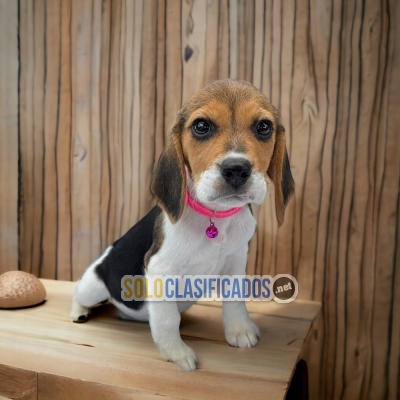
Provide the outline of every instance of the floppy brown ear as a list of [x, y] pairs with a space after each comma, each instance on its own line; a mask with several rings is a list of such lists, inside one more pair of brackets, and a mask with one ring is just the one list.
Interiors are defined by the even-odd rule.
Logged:
[[179, 135], [176, 132], [176, 125], [170, 135], [168, 144], [162, 153], [157, 164], [153, 177], [151, 187], [151, 191], [160, 206], [167, 214], [171, 222], [175, 224], [181, 217], [184, 207], [186, 187], [186, 175], [182, 149]]
[[275, 189], [275, 200], [276, 216], [280, 226], [284, 221], [284, 217], [285, 209], [294, 191], [294, 183], [291, 172], [289, 160], [285, 144], [284, 128], [280, 125], [277, 130], [276, 140], [274, 150], [267, 173], [271, 180], [273, 181]]

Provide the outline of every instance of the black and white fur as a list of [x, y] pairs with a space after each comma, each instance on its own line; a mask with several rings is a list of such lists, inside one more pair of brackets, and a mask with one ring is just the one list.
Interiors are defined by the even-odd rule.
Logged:
[[[109, 299], [123, 314], [135, 320], [150, 322], [153, 339], [165, 356], [177, 364], [186, 372], [196, 369], [196, 355], [181, 339], [179, 333], [180, 313], [190, 307], [195, 302], [124, 302], [121, 298], [121, 278], [125, 275], [165, 275], [167, 270], [169, 275], [245, 275], [248, 247], [248, 243], [255, 231], [256, 223], [249, 207], [245, 207], [235, 216], [217, 220], [219, 235], [214, 239], [209, 239], [204, 233], [210, 222], [208, 218], [197, 213], [186, 205], [182, 216], [176, 224], [172, 224], [166, 214], [157, 206], [124, 235], [105, 251], [102, 256], [88, 267], [76, 286], [70, 318], [75, 322], [86, 322], [91, 306]], [[223, 316], [226, 332], [226, 339], [230, 345], [243, 348], [253, 347], [258, 341], [259, 329], [248, 315], [244, 302], [227, 302], [223, 302]], [[161, 248], [150, 258], [146, 271], [144, 265], [144, 257], [153, 244], [153, 232], [157, 218], [161, 219], [164, 238]]]

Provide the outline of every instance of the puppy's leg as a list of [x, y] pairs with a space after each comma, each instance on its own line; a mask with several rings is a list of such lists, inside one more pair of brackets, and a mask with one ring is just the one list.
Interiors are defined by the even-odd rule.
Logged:
[[77, 300], [77, 296], [74, 294], [71, 311], [69, 317], [71, 321], [80, 323], [82, 322], [86, 322], [89, 314], [90, 313], [90, 309], [89, 308], [84, 306]]
[[[225, 336], [227, 341], [231, 346], [243, 348], [249, 348], [254, 346], [258, 341], [260, 335], [260, 331], [258, 327], [249, 316], [244, 301], [223, 301], [223, 318], [225, 329]], [[234, 257], [227, 257], [226, 266], [224, 269], [224, 273], [231, 275], [244, 275], [247, 261], [247, 246], [246, 249]]]
[[163, 355], [180, 366], [182, 370], [187, 372], [196, 369], [197, 359], [193, 350], [184, 343], [180, 336], [179, 327], [181, 318], [178, 308], [177, 302], [167, 301], [159, 302], [150, 300], [149, 305], [150, 326], [153, 339]]
[[108, 300], [110, 296], [109, 292], [103, 281], [99, 277], [95, 271], [96, 266], [100, 264], [104, 260], [111, 250], [112, 248], [110, 245], [99, 259], [92, 263], [85, 271], [83, 275], [77, 283], [75, 289], [70, 316], [70, 319], [74, 322], [84, 322], [87, 320], [91, 307], [97, 304]]
[[260, 335], [260, 331], [258, 327], [249, 316], [246, 307], [245, 302], [233, 301], [225, 301], [223, 304], [223, 317], [225, 329], [225, 336], [227, 341], [231, 346], [243, 348], [248, 348], [252, 347], [258, 343], [258, 339]]

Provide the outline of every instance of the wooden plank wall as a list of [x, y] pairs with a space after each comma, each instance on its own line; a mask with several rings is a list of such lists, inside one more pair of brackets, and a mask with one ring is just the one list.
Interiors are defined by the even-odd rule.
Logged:
[[19, 70], [18, 43], [18, 4], [14, 2], [9, 2], [0, 1], [0, 273], [5, 271], [18, 269], [18, 148], [18, 74]]
[[297, 191], [288, 208], [285, 223], [278, 231], [272, 196], [256, 212], [259, 223], [250, 251], [248, 273], [292, 273], [298, 278], [301, 298], [323, 301], [323, 307], [303, 354], [310, 367], [311, 399], [394, 399], [399, 397], [400, 300], [400, 211], [399, 190], [400, 164], [400, 78], [400, 5], [398, 0], [296, 0], [102, 0], [3, 0], [0, 4], [0, 167], [1, 209], [0, 270], [20, 268], [45, 278], [76, 280], [86, 266], [155, 204], [148, 189], [154, 164], [162, 150], [166, 135], [182, 103], [208, 82], [227, 77], [250, 80], [263, 91], [280, 110], [288, 138], [288, 149]]

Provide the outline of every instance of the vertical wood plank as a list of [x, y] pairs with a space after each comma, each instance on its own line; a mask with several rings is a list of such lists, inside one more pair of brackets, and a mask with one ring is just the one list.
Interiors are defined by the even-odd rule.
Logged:
[[159, 0], [158, 3], [157, 26], [157, 42], [156, 85], [156, 111], [155, 136], [156, 140], [155, 147], [155, 160], [156, 162], [164, 149], [165, 141], [165, 117], [164, 113], [165, 105], [165, 89], [166, 67], [165, 63], [166, 57], [166, 0]]
[[[292, 39], [296, 36], [294, 32], [296, 24], [295, 15], [297, 5], [293, 2], [286, 2], [281, 4], [280, 9], [274, 9], [276, 16], [273, 30], [274, 42], [279, 41], [281, 49], [279, 52], [274, 48], [275, 59], [276, 58], [274, 70], [279, 71], [279, 76], [275, 71], [272, 75], [272, 81], [276, 81], [272, 89], [275, 99], [274, 104], [278, 107], [282, 124], [285, 127], [286, 143], [288, 154], [294, 174], [296, 170], [292, 154], [292, 142], [293, 128], [291, 125], [291, 115], [293, 108], [291, 102], [292, 91], [295, 83], [293, 79], [295, 54], [294, 49], [295, 41]], [[282, 273], [290, 271], [293, 275], [295, 266], [293, 264], [294, 256], [293, 252], [295, 207], [296, 203], [301, 195], [296, 185], [295, 193], [290, 202], [285, 212], [285, 223], [277, 230], [275, 243], [276, 249], [274, 260], [275, 268], [277, 273]], [[315, 117], [314, 124], [324, 122], [323, 107], [320, 114]], [[326, 55], [322, 53], [320, 62], [315, 64], [321, 67], [321, 71], [325, 66], [323, 61]], [[268, 199], [274, 203], [272, 196]], [[275, 203], [272, 207], [272, 213], [275, 206]], [[320, 149], [314, 151], [317, 154]], [[316, 75], [319, 71], [315, 70]], [[273, 219], [274, 215], [270, 214]]]
[[111, 40], [110, 36], [111, 28], [111, 0], [105, 0], [102, 5], [101, 53], [100, 64], [100, 90], [101, 94], [100, 101], [100, 131], [101, 153], [101, 191], [100, 195], [101, 199], [101, 210], [100, 223], [101, 245], [103, 250], [112, 243], [113, 237], [109, 233], [109, 218], [111, 195], [111, 186], [110, 182], [111, 176], [111, 171], [109, 152], [109, 134], [108, 123], [110, 78], [110, 45]]
[[140, 177], [138, 173], [140, 169], [140, 147], [141, 100], [142, 93], [141, 90], [141, 71], [140, 67], [141, 63], [143, 20], [143, 1], [135, 1], [134, 6], [133, 35], [134, 35], [133, 52], [133, 104], [131, 150], [132, 158], [132, 164], [133, 178], [131, 184], [131, 198], [132, 204], [131, 221], [137, 221], [140, 217], [139, 198], [138, 194], [141, 190], [140, 185]]
[[30, 160], [33, 156], [33, 149], [31, 136], [31, 132], [27, 128], [32, 126], [32, 104], [31, 100], [33, 93], [31, 78], [33, 73], [32, 64], [33, 57], [32, 8], [30, 3], [26, 1], [21, 1], [19, 5], [20, 9], [20, 23], [19, 27], [20, 45], [19, 55], [20, 59], [20, 68], [19, 91], [20, 102], [19, 106], [20, 118], [20, 159], [21, 169], [20, 173], [21, 203], [19, 212], [20, 214], [20, 224], [19, 247], [20, 269], [26, 272], [30, 272], [32, 259], [31, 257], [33, 236], [32, 235], [33, 202], [27, 202], [25, 199], [33, 196], [33, 179], [32, 168], [30, 168]]
[[205, 83], [206, 57], [208, 58], [208, 54], [206, 54], [206, 38], [207, 16], [207, 1], [191, 0], [182, 3], [182, 38], [183, 76], [182, 103], [185, 103], [191, 96], [202, 88]]
[[[101, 4], [87, 0], [80, 2], [72, 2], [71, 37], [72, 48], [71, 52], [72, 100], [72, 124], [71, 122], [73, 154], [71, 194], [72, 214], [72, 247], [73, 279], [77, 279], [81, 274], [84, 268], [89, 265], [93, 257], [93, 253], [99, 253], [100, 229], [96, 229], [92, 231], [93, 223], [97, 226], [99, 218], [96, 205], [99, 200], [100, 192], [99, 183], [100, 167], [93, 168], [98, 160], [98, 149], [99, 125], [93, 126], [91, 116], [95, 110], [96, 98], [92, 91], [96, 86], [96, 77], [98, 73], [100, 60], [98, 56], [99, 42], [101, 35], [99, 29], [99, 17], [94, 17], [96, 10]], [[95, 242], [94, 250], [92, 254], [92, 247]]]
[[59, 86], [60, 78], [60, 52], [61, 34], [60, 30], [61, 24], [61, 1], [58, 0], [45, 3], [45, 57], [44, 61], [45, 65], [44, 122], [44, 143], [43, 210], [43, 230], [41, 248], [41, 255], [42, 253], [40, 276], [47, 279], [55, 279], [57, 275], [56, 271], [57, 265], [57, 245], [58, 231], [57, 218], [58, 212], [56, 147], [60, 98]]
[[240, 63], [242, 72], [240, 73], [241, 79], [251, 82], [253, 81], [253, 64], [255, 47], [254, 49], [255, 37], [255, 0], [246, 0], [241, 3], [242, 10], [240, 14], [239, 24], [240, 46]]
[[101, 189], [102, 177], [101, 173], [102, 165], [102, 148], [100, 138], [101, 122], [100, 118], [101, 108], [101, 53], [102, 47], [101, 40], [101, 36], [103, 28], [102, 21], [102, 4], [95, 0], [92, 4], [91, 15], [92, 23], [90, 35], [90, 72], [89, 91], [90, 117], [89, 121], [90, 125], [90, 141], [88, 142], [90, 150], [90, 202], [88, 205], [90, 208], [90, 239], [90, 262], [98, 257], [104, 249], [101, 246], [102, 242], [101, 237], [101, 210], [102, 206], [101, 197]]
[[62, 0], [60, 14], [60, 27], [61, 31], [60, 44], [60, 69], [58, 122], [56, 138], [56, 150], [57, 192], [58, 205], [57, 220], [57, 265], [56, 278], [62, 280], [72, 280], [72, 245], [71, 238], [72, 234], [71, 217], [71, 106], [71, 36], [70, 32], [71, 16], [71, 0]]
[[229, 24], [229, 78], [235, 79], [239, 79], [238, 62], [239, 55], [238, 50], [238, 1], [240, 0], [228, 0]]
[[0, 215], [0, 274], [7, 271], [18, 269], [18, 145], [18, 81], [19, 65], [18, 42], [18, 3], [11, 1], [1, 1], [0, 6], [0, 124], [0, 196], [1, 200]]
[[132, 21], [134, 20], [134, 2], [125, 1], [120, 4], [122, 8], [120, 30], [121, 28], [121, 43], [119, 59], [121, 64], [119, 71], [122, 79], [121, 85], [121, 102], [120, 107], [121, 115], [120, 119], [121, 143], [127, 144], [122, 146], [123, 176], [123, 206], [121, 214], [121, 233], [126, 232], [130, 227], [131, 220], [132, 204], [135, 200], [132, 196], [130, 185], [133, 179], [134, 170], [132, 168], [131, 139], [133, 134], [131, 124], [133, 108], [133, 76], [132, 72], [133, 68], [133, 56], [134, 34]]
[[182, 6], [182, 1], [167, 0], [166, 7], [166, 42], [165, 87], [165, 136], [175, 122], [177, 111], [181, 108], [182, 100], [182, 75], [183, 71], [182, 44], [181, 38], [182, 32], [181, 20]]
[[219, 3], [218, 35], [218, 79], [225, 79], [229, 78], [229, 62], [230, 58], [229, 39], [229, 6], [228, 0], [220, 0]]
[[140, 189], [136, 196], [139, 198], [139, 214], [141, 218], [150, 211], [155, 204], [155, 202], [149, 188], [152, 176], [154, 163], [156, 162], [156, 133], [156, 102], [157, 56], [158, 42], [157, 29], [153, 28], [152, 23], [156, 24], [158, 13], [158, 2], [155, 0], [146, 0], [143, 4], [143, 17], [141, 57], [141, 77], [140, 84], [142, 96], [141, 101], [140, 126], [140, 148], [139, 185]]
[[[399, 354], [400, 350], [400, 246], [398, 245], [400, 229], [400, 196], [398, 192], [389, 197], [387, 191], [396, 190], [396, 176], [397, 178], [397, 187], [400, 187], [399, 169], [400, 165], [400, 139], [398, 133], [400, 122], [400, 116], [397, 111], [397, 107], [400, 101], [400, 82], [398, 78], [400, 71], [400, 29], [396, 29], [391, 38], [392, 58], [388, 57], [392, 64], [389, 69], [387, 121], [387, 155], [385, 162], [384, 186], [386, 193], [382, 198], [397, 198], [397, 204], [395, 212], [389, 208], [386, 218], [381, 225], [386, 244], [382, 249], [382, 254], [393, 258], [393, 264], [391, 259], [387, 265], [393, 267], [389, 281], [391, 286], [388, 292], [389, 296], [387, 307], [389, 312], [389, 328], [387, 356], [384, 368], [386, 372], [387, 386], [387, 398], [392, 400], [400, 398], [399, 376], [400, 372]], [[398, 21], [400, 17], [400, 11], [399, 2], [390, 2], [388, 10], [388, 14]], [[387, 264], [379, 260], [382, 266]], [[381, 385], [381, 382], [376, 382], [375, 385]], [[396, 230], [393, 235], [394, 224]]]
[[121, 13], [122, 2], [111, 2], [111, 16], [110, 33], [109, 74], [109, 88], [107, 110], [107, 125], [105, 135], [108, 145], [108, 152], [106, 156], [109, 158], [109, 169], [110, 177], [109, 181], [110, 191], [110, 198], [108, 207], [107, 222], [107, 241], [109, 245], [121, 233], [121, 213], [123, 205], [123, 190], [122, 153], [122, 148], [120, 124], [120, 113], [122, 90], [121, 91], [123, 77], [120, 73], [120, 55], [123, 50], [121, 47], [121, 30], [120, 32], [122, 14]]
[[20, 220], [20, 249], [21, 269], [39, 276], [42, 262], [43, 213], [44, 141], [44, 109], [45, 55], [45, 2], [41, 0], [33, 3], [29, 1], [21, 0], [20, 5], [20, 102], [20, 153], [21, 173], [20, 177], [21, 193]]
[[[330, 302], [334, 301], [336, 291], [332, 292], [336, 283], [335, 268], [331, 269], [327, 264], [328, 250], [327, 235], [331, 232], [326, 227], [334, 219], [331, 214], [333, 206], [331, 188], [333, 178], [337, 172], [333, 167], [333, 145], [337, 132], [338, 108], [339, 104], [338, 95], [340, 60], [339, 56], [341, 47], [340, 34], [342, 27], [342, 6], [341, 2], [335, 2], [331, 5], [314, 2], [309, 6], [316, 12], [311, 15], [310, 28], [313, 46], [313, 57], [317, 87], [316, 96], [318, 108], [317, 118], [314, 120], [316, 144], [320, 150], [312, 149], [319, 158], [313, 160], [312, 167], [312, 176], [317, 185], [312, 191], [303, 193], [313, 195], [311, 213], [307, 213], [308, 217], [312, 216], [312, 239], [309, 243], [305, 243], [309, 250], [311, 244], [314, 248], [314, 255], [308, 250], [303, 253], [299, 233], [300, 224], [294, 224], [294, 243], [293, 256], [295, 260], [301, 260], [294, 269], [311, 290], [303, 295], [316, 299], [329, 298]], [[307, 352], [307, 359], [311, 374], [315, 377], [310, 386], [310, 393], [312, 397], [325, 396], [326, 370], [322, 370], [322, 366], [325, 361], [328, 365], [327, 370], [332, 371], [335, 366], [335, 357], [322, 357], [327, 351], [327, 341], [336, 336], [331, 333], [335, 330], [335, 319], [330, 318], [325, 309], [324, 314], [316, 320], [312, 329], [311, 344]], [[290, 112], [295, 105], [290, 98], [289, 108]], [[297, 145], [290, 144], [292, 155]], [[294, 133], [289, 127], [289, 134], [293, 139]], [[297, 26], [297, 20], [293, 20], [295, 29]], [[315, 201], [319, 202], [320, 207], [316, 208]], [[294, 123], [290, 119], [290, 128]], [[317, 134], [324, 131], [324, 135]]]
[[[371, 340], [372, 344], [371, 359], [371, 379], [368, 389], [363, 381], [363, 391], [368, 390], [369, 398], [388, 398], [390, 392], [394, 394], [389, 385], [390, 381], [389, 375], [400, 371], [398, 366], [393, 371], [389, 370], [389, 355], [392, 351], [399, 354], [398, 340], [400, 333], [397, 320], [398, 316], [393, 311], [393, 300], [399, 296], [395, 292], [399, 289], [394, 286], [396, 279], [396, 269], [398, 262], [396, 255], [398, 240], [396, 232], [399, 218], [398, 212], [399, 192], [399, 185], [393, 182], [399, 182], [400, 170], [399, 162], [400, 156], [400, 138], [393, 124], [394, 115], [389, 115], [391, 108], [389, 101], [393, 101], [393, 89], [399, 93], [399, 83], [392, 81], [392, 72], [398, 69], [389, 61], [395, 59], [394, 51], [399, 51], [394, 45], [396, 38], [393, 31], [389, 29], [392, 23], [391, 15], [395, 16], [396, 12], [389, 3], [382, 4], [374, 10], [381, 15], [379, 23], [366, 24], [364, 33], [369, 29], [371, 43], [367, 40], [363, 47], [368, 55], [371, 47], [378, 47], [379, 57], [376, 61], [377, 67], [377, 76], [375, 89], [379, 96], [374, 105], [374, 114], [379, 116], [373, 123], [374, 135], [376, 142], [370, 142], [370, 153], [375, 152], [376, 159], [373, 171], [375, 188], [373, 200], [374, 244], [375, 256], [369, 261], [375, 273], [373, 297]], [[368, 11], [373, 12], [376, 5], [367, 3]], [[368, 69], [363, 80], [366, 81], [370, 75]], [[352, 364], [345, 371], [349, 375]], [[377, 45], [378, 41], [385, 44], [385, 46]]]
[[259, 90], [262, 86], [261, 78], [262, 80], [262, 64], [264, 56], [263, 52], [264, 46], [264, 34], [265, 30], [264, 21], [265, 4], [264, 0], [255, 0], [254, 9], [254, 45], [253, 70], [253, 77], [252, 82]]
[[218, 51], [219, 42], [218, 38], [219, 34], [218, 30], [219, 28], [218, 24], [220, 19], [219, 10], [220, 12], [220, 4], [219, 0], [207, 0], [206, 17], [206, 25], [205, 36], [206, 34], [204, 53], [205, 51], [206, 63], [206, 67], [204, 73], [204, 80], [205, 84], [210, 83], [218, 79], [218, 60], [219, 56]]

